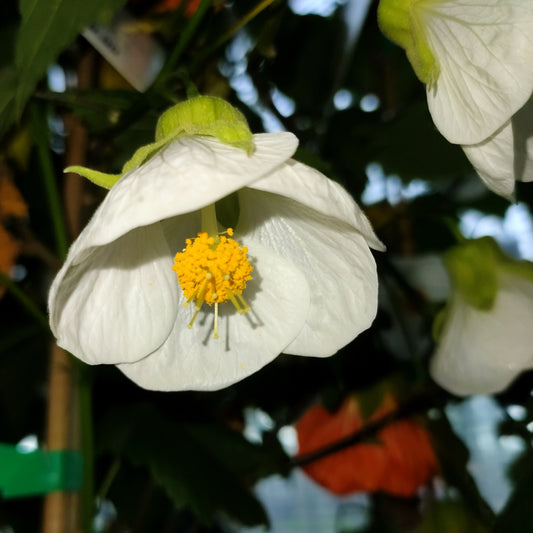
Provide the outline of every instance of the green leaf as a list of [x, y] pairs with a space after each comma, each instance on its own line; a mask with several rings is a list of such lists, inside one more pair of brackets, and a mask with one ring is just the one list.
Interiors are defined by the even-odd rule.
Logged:
[[358, 392], [357, 397], [362, 418], [366, 423], [381, 405], [390, 388], [387, 382], [385, 381], [374, 386]]
[[530, 454], [521, 462], [522, 474], [512, 494], [504, 508], [500, 513], [497, 518], [494, 529], [494, 533], [505, 533], [509, 532], [518, 533], [528, 533], [531, 529], [533, 493], [533, 456]]
[[427, 509], [425, 510], [422, 521], [415, 531], [415, 533], [461, 533], [465, 532], [472, 533], [488, 533], [489, 530], [483, 525], [472, 515], [470, 510], [461, 501], [445, 500], [431, 502]]
[[235, 475], [255, 481], [273, 474], [284, 474], [289, 464], [288, 458], [281, 447], [277, 438], [272, 440], [270, 447], [250, 443], [239, 433], [224, 426], [212, 424], [197, 424], [188, 426], [189, 433], [208, 450], [210, 454], [223, 464], [227, 466]]
[[448, 143], [436, 129], [432, 121], [425, 102], [418, 102], [405, 109], [386, 125], [380, 124], [374, 129], [370, 129], [365, 135], [370, 135], [369, 152], [372, 160], [378, 161], [386, 174], [398, 174], [404, 183], [417, 178], [428, 180], [434, 180], [455, 178], [471, 171], [471, 167], [465, 155], [458, 146]]
[[492, 510], [482, 497], [474, 480], [468, 471], [467, 466], [469, 458], [469, 451], [461, 440], [454, 432], [444, 412], [438, 411], [439, 416], [428, 418], [426, 423], [431, 435], [443, 476], [448, 483], [458, 489], [465, 504], [473, 515], [486, 527], [493, 525], [494, 517]]
[[37, 0], [20, 0], [19, 4], [22, 20], [16, 40], [15, 63], [17, 71], [17, 88], [15, 96], [15, 113], [19, 117], [25, 105], [40, 78], [44, 75], [48, 66], [54, 61], [62, 50], [73, 41], [76, 36], [87, 26], [92, 23], [108, 21], [116, 10], [124, 4], [126, 0], [95, 0], [91, 1], [81, 0], [50, 0], [45, 2]]
[[15, 109], [13, 103], [17, 89], [17, 81], [15, 67], [7, 67], [0, 70], [0, 135], [4, 134], [15, 119]]
[[[101, 133], [117, 126], [122, 115], [135, 107], [138, 115], [143, 105], [142, 99], [146, 104], [146, 96], [135, 91], [99, 89], [71, 89], [62, 93], [40, 92], [40, 98], [56, 105], [70, 109], [83, 123], [87, 129], [93, 133]], [[150, 135], [153, 136], [155, 118], [150, 125]]]
[[99, 432], [103, 449], [130, 460], [134, 465], [148, 467], [154, 479], [166, 492], [177, 508], [190, 508], [202, 523], [212, 523], [220, 510], [244, 525], [266, 525], [268, 521], [262, 506], [242, 480], [259, 469], [262, 456], [258, 448], [245, 440], [243, 436], [223, 426], [211, 424], [190, 424], [168, 419], [151, 407], [139, 406], [131, 406], [110, 412]]

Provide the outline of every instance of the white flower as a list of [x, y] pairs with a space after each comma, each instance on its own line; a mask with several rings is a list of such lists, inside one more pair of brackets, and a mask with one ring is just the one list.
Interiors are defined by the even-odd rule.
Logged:
[[[385, 34], [406, 49], [409, 58], [418, 76], [426, 85], [428, 104], [434, 123], [449, 142], [462, 145], [467, 155], [486, 184], [497, 193], [510, 197], [514, 188], [515, 179], [530, 181], [533, 177], [532, 172], [523, 172], [514, 149], [521, 150], [522, 156], [526, 153], [521, 146], [517, 146], [513, 124], [515, 114], [527, 103], [533, 93], [533, 2], [521, 0], [380, 0], [380, 24]], [[502, 150], [504, 144], [510, 149]]]
[[458, 246], [448, 252], [445, 257], [445, 264], [452, 281], [452, 293], [446, 309], [437, 321], [439, 338], [438, 345], [430, 366], [431, 375], [442, 387], [457, 395], [488, 394], [503, 391], [522, 371], [533, 368], [533, 264], [526, 261], [516, 261], [505, 256], [491, 238], [484, 237]]
[[[345, 190], [315, 170], [290, 158], [297, 147], [297, 139], [289, 133], [255, 135], [253, 155], [211, 137], [189, 136], [177, 138], [136, 169], [130, 170], [115, 184], [69, 252], [67, 260], [51, 286], [49, 301], [51, 327], [61, 346], [89, 364], [113, 364], [142, 387], [155, 390], [216, 389], [232, 384], [263, 367], [281, 352], [320, 357], [332, 355], [370, 325], [376, 313], [377, 297], [376, 267], [368, 245], [383, 249], [365, 216]], [[198, 318], [194, 321], [195, 306], [184, 307], [184, 294], [172, 268], [175, 254], [202, 230], [202, 215], [214, 211], [212, 204], [238, 190], [240, 214], [233, 238], [242, 246], [247, 246], [252, 278], [234, 306], [229, 301], [211, 306], [203, 303], [205, 290], [198, 288], [191, 299], [200, 305]], [[214, 339], [215, 321], [219, 335]]]
[[501, 284], [494, 307], [489, 310], [480, 310], [469, 304], [458, 292], [452, 296], [448, 319], [444, 327], [441, 340], [431, 364], [431, 373], [434, 380], [447, 390], [458, 395], [483, 394], [496, 393], [505, 389], [522, 371], [533, 368], [533, 283], [518, 276], [504, 275], [501, 280]]

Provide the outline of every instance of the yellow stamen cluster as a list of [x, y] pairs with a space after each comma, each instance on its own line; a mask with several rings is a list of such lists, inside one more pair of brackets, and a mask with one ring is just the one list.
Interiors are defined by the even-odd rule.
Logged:
[[212, 237], [205, 232], [198, 233], [196, 238], [186, 240], [186, 247], [175, 255], [175, 263], [172, 268], [176, 272], [179, 283], [187, 300], [185, 306], [194, 300], [196, 312], [189, 325], [191, 328], [198, 313], [204, 302], [210, 305], [215, 304], [215, 337], [217, 337], [217, 326], [218, 304], [230, 300], [239, 313], [246, 313], [249, 308], [242, 296], [242, 292], [245, 288], [247, 281], [252, 279], [251, 272], [253, 268], [247, 258], [247, 249], [231, 238], [233, 231], [230, 227], [226, 232], [229, 237], [223, 235]]

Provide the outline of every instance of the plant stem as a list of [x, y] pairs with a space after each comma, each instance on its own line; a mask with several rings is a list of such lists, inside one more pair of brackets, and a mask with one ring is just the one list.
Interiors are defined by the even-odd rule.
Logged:
[[97, 501], [101, 501], [104, 500], [120, 468], [121, 464], [121, 461], [119, 457], [115, 458], [108, 471], [105, 477], [97, 494]]
[[48, 129], [42, 107], [32, 102], [30, 106], [31, 129], [36, 144], [50, 212], [55, 239], [57, 253], [61, 259], [65, 259], [68, 249], [68, 240], [59, 193], [57, 187], [55, 173], [50, 152]]
[[272, 4], [276, 0], [262, 0], [246, 14], [241, 18], [227, 31], [220, 37], [216, 41], [213, 45], [207, 48], [197, 56], [197, 57], [192, 64], [190, 71], [194, 72], [196, 68], [204, 61], [219, 47], [227, 41], [249, 22], [265, 9]]
[[179, 39], [158, 76], [155, 84], [160, 86], [163, 81], [163, 84], [178, 62], [185, 48], [193, 36], [198, 25], [201, 21], [211, 3], [211, 0], [202, 0], [194, 14], [190, 19], [182, 33]]
[[233, 26], [218, 39], [213, 47], [215, 49], [222, 44], [228, 40], [243, 27], [265, 9], [272, 4], [276, 0], [262, 0], [253, 8], [233, 25]]

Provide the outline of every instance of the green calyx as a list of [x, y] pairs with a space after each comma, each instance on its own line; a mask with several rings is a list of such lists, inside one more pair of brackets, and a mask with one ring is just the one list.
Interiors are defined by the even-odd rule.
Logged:
[[[449, 250], [444, 256], [444, 263], [451, 280], [453, 291], [460, 294], [463, 299], [470, 305], [481, 311], [489, 311], [493, 308], [501, 286], [503, 276], [511, 276], [520, 277], [533, 283], [533, 263], [525, 260], [518, 260], [508, 257], [491, 237], [482, 237], [482, 238], [466, 241]], [[439, 341], [453, 305], [450, 299], [446, 306], [437, 315], [433, 323], [432, 333], [435, 340]]]
[[224, 143], [243, 149], [250, 154], [253, 149], [253, 138], [245, 117], [242, 113], [225, 101], [219, 98], [204, 96], [199, 96], [176, 105], [166, 111], [160, 116], [156, 128], [156, 143], [170, 137], [175, 138], [177, 131], [182, 135], [202, 135], [215, 137]]
[[482, 237], [454, 247], [445, 254], [444, 261], [445, 265], [454, 287], [469, 304], [480, 310], [488, 311], [493, 307], [497, 297], [502, 274], [512, 275], [524, 278], [533, 282], [533, 262], [516, 260], [506, 256], [492, 237]]
[[418, 78], [425, 84], [433, 84], [438, 78], [440, 71], [438, 62], [431, 49], [425, 34], [425, 6], [440, 0], [380, 0], [378, 8], [378, 24], [383, 34], [388, 38], [405, 49], [408, 58]]
[[453, 286], [469, 304], [480, 310], [489, 310], [493, 307], [498, 291], [499, 258], [502, 253], [493, 239], [489, 237], [467, 241], [449, 250], [444, 257], [444, 263], [451, 280]]
[[69, 166], [64, 172], [72, 172], [83, 176], [98, 185], [110, 189], [126, 172], [139, 167], [172, 141], [183, 136], [205, 136], [214, 137], [223, 143], [245, 150], [249, 155], [254, 150], [253, 137], [244, 115], [227, 102], [219, 98], [206, 96], [199, 96], [175, 105], [161, 115], [156, 125], [155, 142], [140, 147], [124, 165], [120, 174], [109, 174], [78, 166]]

